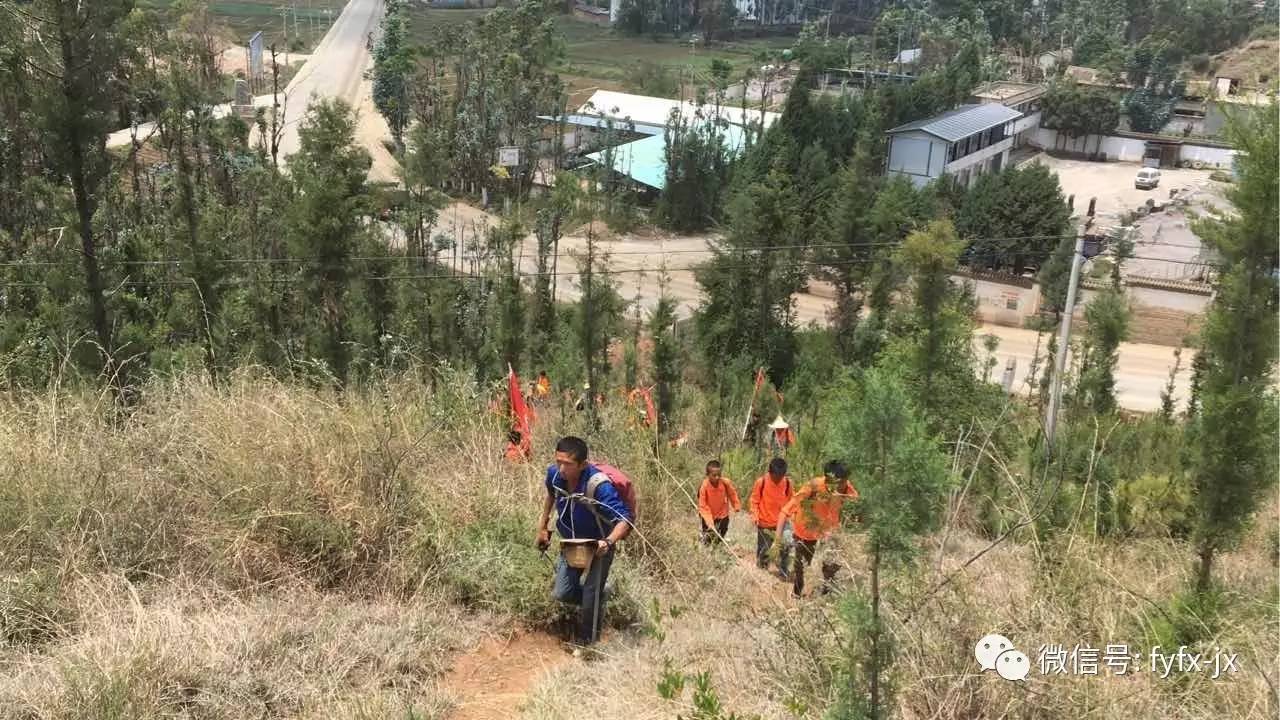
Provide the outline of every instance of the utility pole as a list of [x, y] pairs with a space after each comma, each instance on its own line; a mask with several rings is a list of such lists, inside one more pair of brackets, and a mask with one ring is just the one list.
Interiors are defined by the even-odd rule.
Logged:
[[1050, 395], [1045, 422], [1046, 455], [1051, 457], [1055, 436], [1058, 410], [1060, 406], [1066, 355], [1069, 349], [1070, 334], [1081, 268], [1084, 260], [1083, 256], [1085, 235], [1093, 220], [1096, 198], [1092, 198], [1084, 225], [1077, 233], [1072, 259], [1071, 270], [1055, 362]]
[[282, 6], [280, 10], [282, 18], [282, 27], [284, 39], [285, 59], [285, 64], [287, 68], [289, 65], [289, 50], [288, 27], [287, 15], [288, 11], [287, 7]]

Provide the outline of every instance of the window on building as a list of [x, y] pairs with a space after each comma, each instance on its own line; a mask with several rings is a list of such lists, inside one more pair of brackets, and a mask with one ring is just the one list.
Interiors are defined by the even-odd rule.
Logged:
[[1007, 310], [1018, 310], [1018, 302], [1017, 298], [1013, 297], [1007, 297], [1005, 304]]

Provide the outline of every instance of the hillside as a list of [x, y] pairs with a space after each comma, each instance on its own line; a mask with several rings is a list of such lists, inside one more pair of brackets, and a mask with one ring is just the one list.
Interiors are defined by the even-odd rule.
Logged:
[[[573, 659], [553, 637], [557, 611], [547, 594], [551, 566], [531, 547], [543, 465], [557, 433], [583, 430], [580, 420], [544, 411], [536, 428], [537, 463], [514, 468], [500, 461], [501, 420], [480, 410], [485, 392], [459, 376], [445, 376], [435, 393], [412, 376], [395, 376], [371, 389], [338, 395], [241, 373], [219, 389], [195, 379], [156, 382], [127, 417], [109, 411], [91, 394], [61, 391], [0, 399], [0, 463], [11, 471], [0, 491], [0, 718], [454, 718], [723, 717], [690, 714], [693, 679], [669, 701], [658, 694], [660, 682], [705, 671], [727, 717], [814, 718], [848, 682], [849, 661], [861, 646], [851, 599], [867, 580], [861, 534], [852, 529], [827, 551], [842, 563], [843, 593], [792, 601], [786, 585], [751, 566], [747, 520], [735, 518], [728, 553], [700, 547], [690, 493], [718, 438], [697, 434], [688, 446], [649, 460], [645, 442], [611, 409], [601, 432], [587, 435], [598, 451], [632, 471], [642, 493], [643, 521], [617, 563], [607, 634], [596, 659]], [[926, 538], [917, 567], [893, 573], [884, 597], [896, 647], [895, 704], [900, 718], [1068, 717], [1099, 711], [1114, 717], [1265, 718], [1276, 710], [1266, 676], [1277, 653], [1274, 502], [1240, 550], [1222, 556], [1217, 569], [1225, 592], [1206, 633], [1173, 600], [1187, 583], [1193, 555], [1185, 542], [1136, 531], [1123, 540], [1094, 540], [1086, 494], [1063, 529], [1029, 525], [976, 559], [990, 541], [973, 530], [977, 498], [960, 494], [943, 530]], [[994, 629], [1008, 636], [1036, 663], [1036, 647], [1048, 643], [1177, 647], [1181, 634], [1196, 634], [1195, 650], [1238, 652], [1240, 672], [1215, 681], [1207, 673], [1052, 676], [1012, 684], [978, 671], [972, 643]], [[1035, 484], [1010, 477], [999, 503], [1012, 519], [1031, 509], [1041, 495]], [[745, 492], [755, 461], [731, 451], [726, 472]], [[696, 403], [686, 418], [692, 427], [706, 408]], [[801, 451], [795, 474], [813, 473]]]

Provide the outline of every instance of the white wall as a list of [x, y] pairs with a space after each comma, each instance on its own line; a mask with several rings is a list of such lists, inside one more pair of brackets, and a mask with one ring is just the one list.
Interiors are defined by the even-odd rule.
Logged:
[[[1085, 154], [1102, 153], [1106, 160], [1141, 163], [1147, 142], [1141, 139], [1113, 136], [1102, 136], [1100, 151], [1098, 145], [1099, 136], [1094, 135], [1072, 138], [1055, 130], [1041, 127], [1031, 135], [1031, 144], [1046, 150], [1055, 150]], [[1180, 147], [1180, 159], [1192, 161], [1200, 160], [1210, 166], [1227, 169], [1231, 167], [1235, 151], [1231, 149], [1200, 145], [1185, 140]]]
[[947, 146], [945, 142], [926, 133], [910, 132], [892, 135], [890, 139], [890, 146], [886, 169], [886, 174], [900, 174], [906, 177], [919, 187], [942, 174]]
[[973, 290], [977, 303], [977, 315], [982, 321], [1011, 327], [1021, 327], [1026, 319], [1039, 310], [1040, 290], [1038, 283], [1029, 288], [983, 278], [977, 278], [966, 275], [952, 275], [952, 282], [968, 284]]
[[1174, 289], [1158, 288], [1142, 286], [1129, 286], [1127, 290], [1133, 303], [1144, 306], [1184, 312], [1197, 315], [1206, 312], [1212, 300], [1211, 295], [1207, 294], [1182, 291]]
[[891, 143], [889, 159], [889, 167], [896, 171], [920, 175], [929, 175], [929, 162], [932, 143], [926, 139], [911, 137], [895, 137]]
[[1063, 133], [1048, 128], [1040, 127], [1031, 137], [1031, 144], [1049, 150], [1057, 150], [1085, 154], [1102, 153], [1109, 160], [1128, 162], [1141, 162], [1145, 148], [1145, 141], [1137, 139], [1103, 135], [1100, 150], [1098, 144], [1099, 136], [1089, 135], [1076, 138], [1072, 138]]
[[1031, 114], [1014, 121], [1010, 131], [1010, 135], [1016, 135], [1020, 133], [1038, 128], [1042, 115], [1040, 111]]
[[1234, 149], [1184, 144], [1181, 149], [1180, 158], [1183, 160], [1194, 161], [1198, 160], [1216, 168], [1228, 169], [1232, 167], [1236, 151]]
[[[1141, 307], [1180, 312], [1192, 315], [1200, 315], [1206, 312], [1212, 300], [1212, 295], [1194, 291], [1126, 284], [1125, 292], [1131, 304], [1136, 308]], [[1080, 298], [1077, 302], [1077, 312], [1094, 299], [1101, 291], [1083, 286], [1080, 290]]]

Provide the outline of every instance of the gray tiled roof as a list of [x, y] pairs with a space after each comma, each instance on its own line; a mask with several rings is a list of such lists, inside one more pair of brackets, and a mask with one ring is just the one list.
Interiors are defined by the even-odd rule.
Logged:
[[1018, 111], [1000, 104], [991, 103], [978, 105], [964, 105], [936, 116], [902, 125], [887, 131], [891, 134], [912, 131], [922, 131], [950, 142], [954, 142], [969, 136], [1006, 123], [1021, 117], [1022, 113]]

